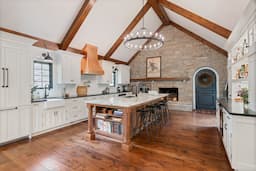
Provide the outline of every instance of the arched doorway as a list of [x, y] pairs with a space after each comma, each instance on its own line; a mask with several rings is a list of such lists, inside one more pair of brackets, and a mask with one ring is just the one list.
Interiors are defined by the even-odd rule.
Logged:
[[195, 72], [193, 79], [193, 100], [194, 98], [193, 105], [193, 109], [198, 109], [215, 110], [216, 108], [216, 98], [218, 98], [218, 88], [219, 90], [218, 83], [219, 80], [217, 72], [213, 69], [208, 67], [203, 67], [205, 68], [201, 68]]

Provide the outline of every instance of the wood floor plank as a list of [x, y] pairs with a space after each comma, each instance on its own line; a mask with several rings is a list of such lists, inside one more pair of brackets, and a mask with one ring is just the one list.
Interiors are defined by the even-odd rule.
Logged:
[[127, 152], [122, 149], [120, 144], [98, 136], [95, 141], [87, 141], [85, 137], [87, 129], [87, 123], [85, 122], [33, 138], [31, 141], [27, 140], [0, 147], [0, 171], [12, 170], [15, 171], [25, 170], [38, 171], [95, 171], [99, 170], [124, 171], [160, 171], [164, 170], [173, 171], [230, 171], [231, 169], [225, 155], [225, 152], [215, 125], [215, 116], [203, 113], [183, 112], [171, 111], [171, 117], [167, 125], [162, 128], [149, 142], [144, 132], [134, 138], [133, 141], [135, 147], [131, 152]]

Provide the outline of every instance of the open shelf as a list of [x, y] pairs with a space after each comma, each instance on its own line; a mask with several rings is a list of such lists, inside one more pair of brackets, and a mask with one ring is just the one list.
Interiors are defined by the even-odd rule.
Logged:
[[100, 118], [98, 117], [94, 117], [94, 119], [103, 120], [103, 121], [112, 122], [122, 123], [122, 120], [119, 121], [111, 119]]
[[123, 139], [123, 135], [120, 135], [116, 133], [108, 133], [108, 132], [97, 129], [95, 130], [96, 134], [97, 134], [108, 137], [114, 139], [118, 139], [116, 140], [122, 141]]
[[248, 80], [248, 78], [243, 78], [239, 79], [232, 79], [232, 82], [236, 83], [237, 82], [247, 82]]

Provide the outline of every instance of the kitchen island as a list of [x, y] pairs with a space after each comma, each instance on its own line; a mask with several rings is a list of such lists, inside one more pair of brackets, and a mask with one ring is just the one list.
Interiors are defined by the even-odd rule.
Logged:
[[106, 137], [118, 142], [122, 143], [122, 148], [128, 151], [132, 148], [131, 138], [134, 136], [133, 131], [134, 126], [136, 122], [137, 109], [143, 108], [148, 105], [157, 103], [160, 101], [166, 101], [168, 94], [160, 94], [152, 95], [144, 93], [137, 96], [129, 96], [111, 97], [101, 98], [103, 99], [92, 100], [87, 102], [88, 112], [88, 128], [87, 139], [91, 140], [95, 140], [95, 135], [100, 135]]

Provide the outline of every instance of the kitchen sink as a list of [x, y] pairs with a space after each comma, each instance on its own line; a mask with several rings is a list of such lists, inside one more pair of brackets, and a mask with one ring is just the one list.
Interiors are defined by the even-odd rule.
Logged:
[[65, 106], [65, 100], [63, 99], [46, 99], [48, 100], [44, 102], [44, 108], [47, 109], [61, 107]]

